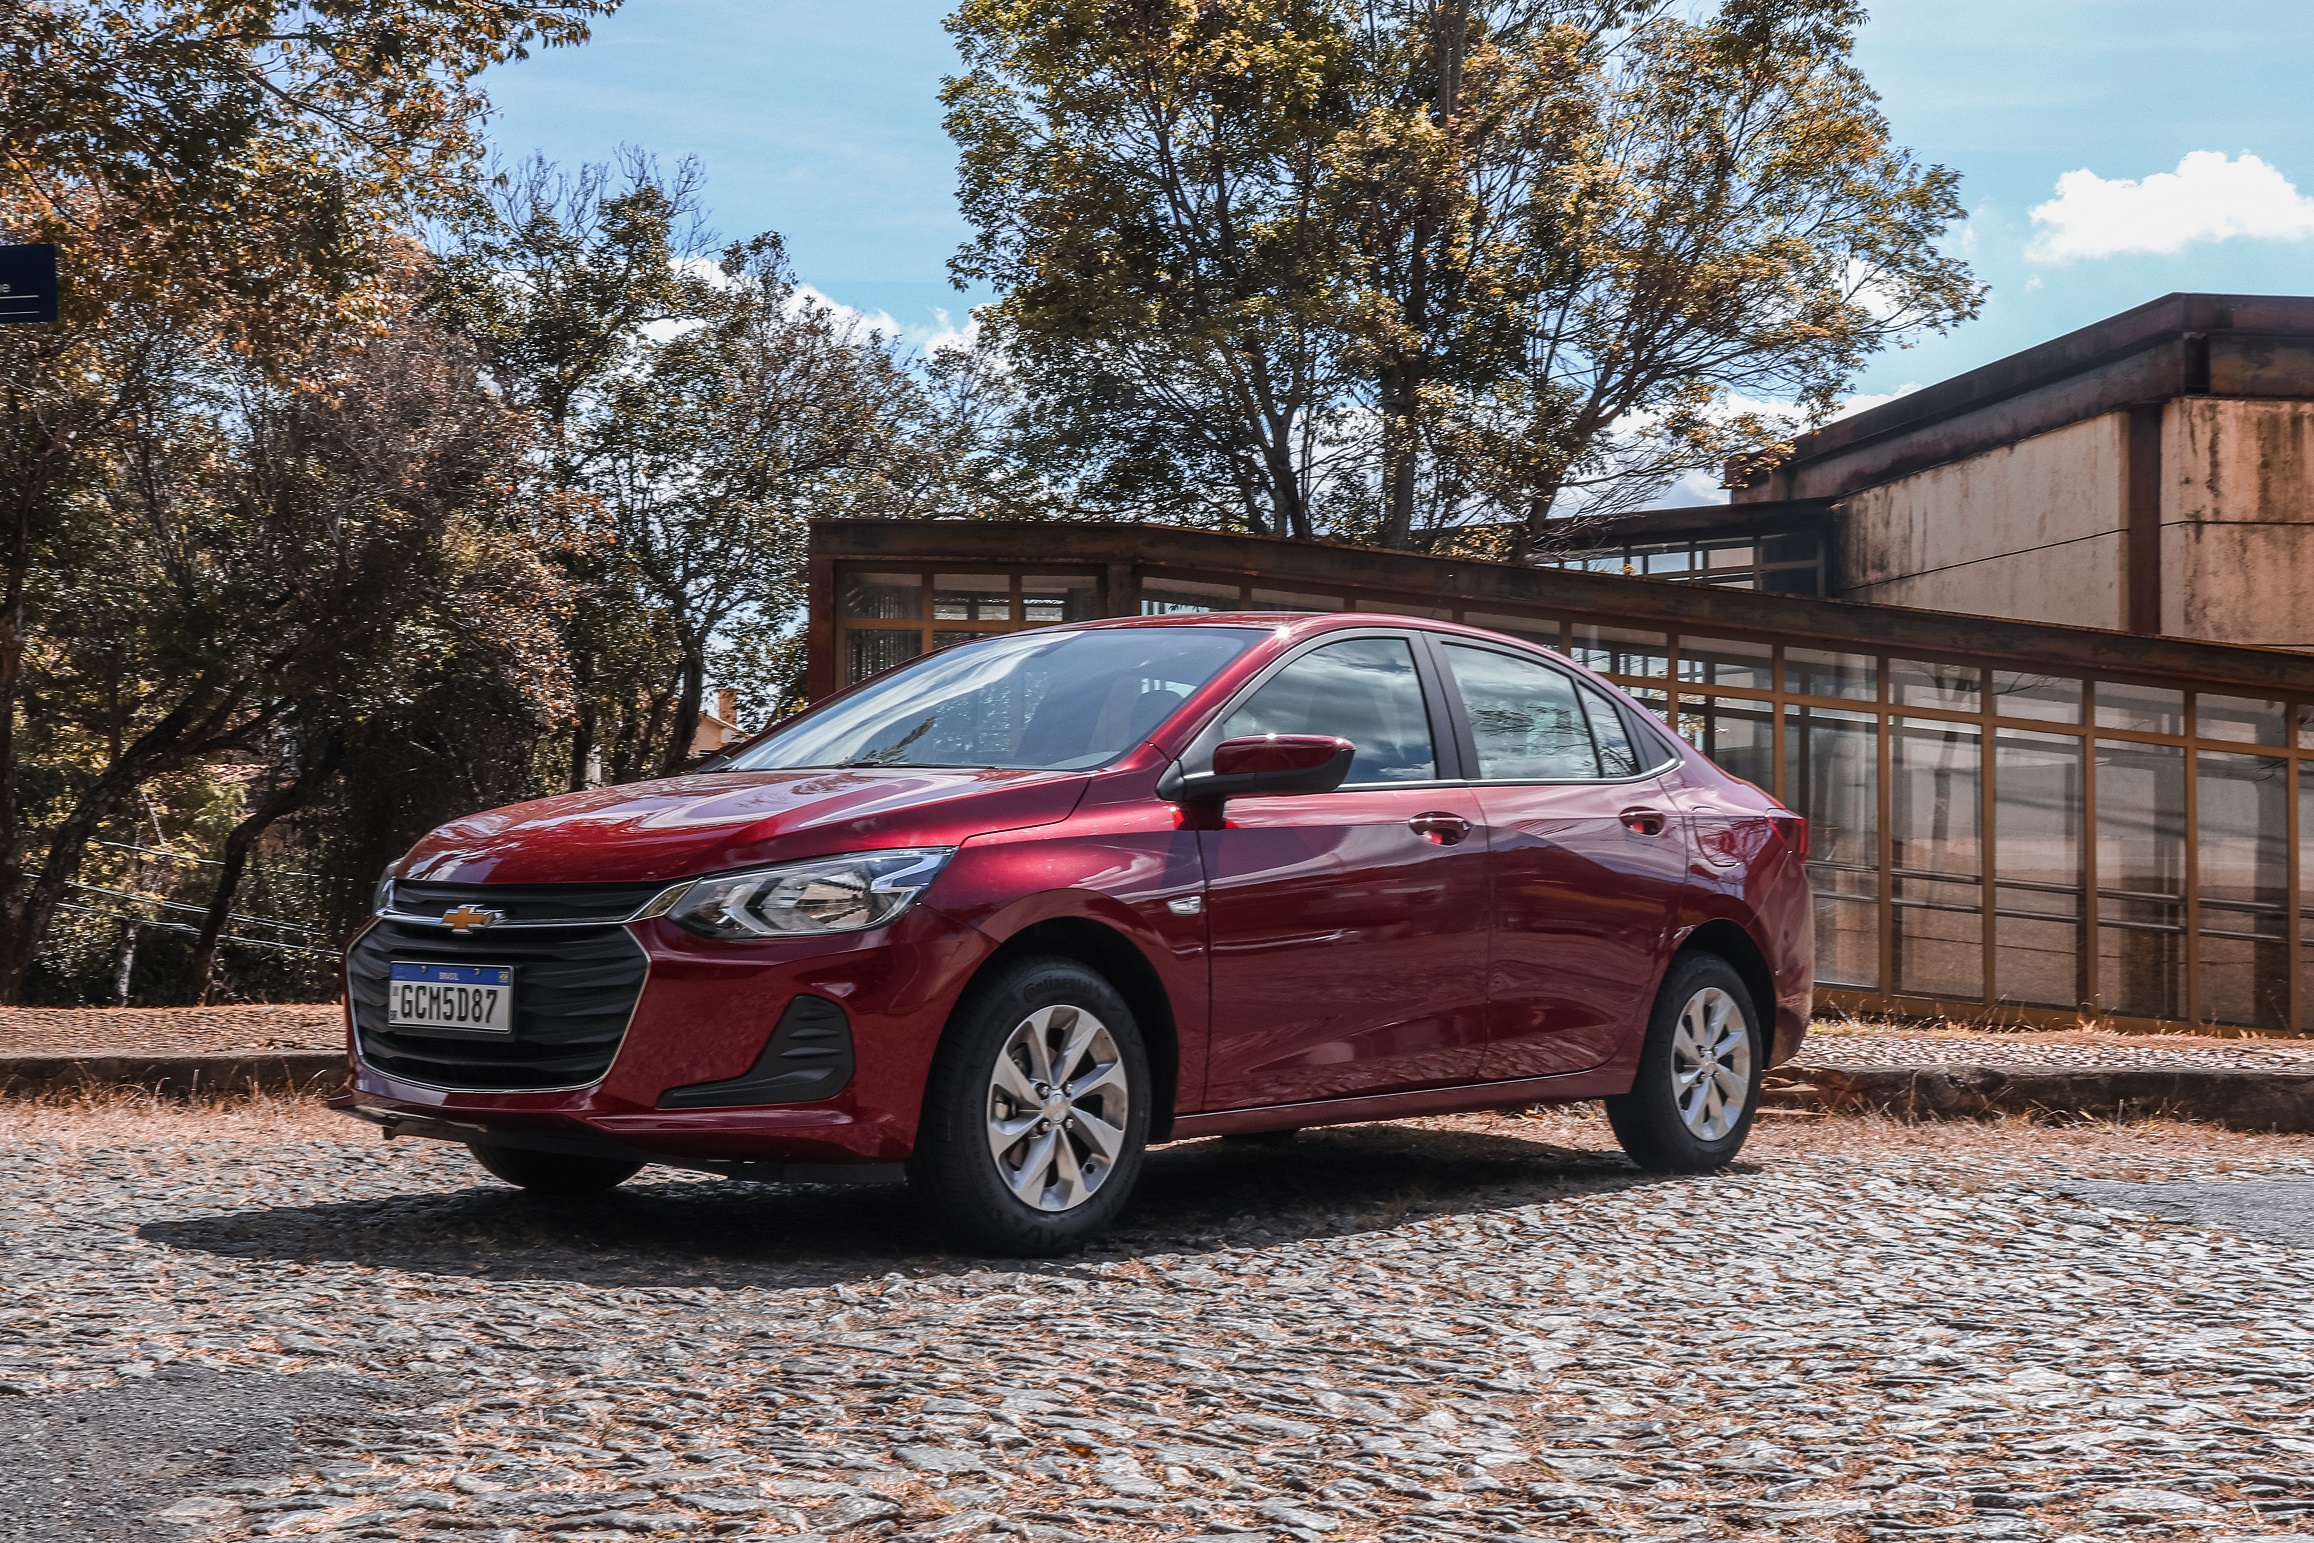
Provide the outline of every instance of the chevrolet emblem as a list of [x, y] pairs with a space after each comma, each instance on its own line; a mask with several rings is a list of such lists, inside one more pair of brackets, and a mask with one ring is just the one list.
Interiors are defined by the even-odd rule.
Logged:
[[467, 931], [487, 928], [505, 920], [505, 912], [494, 909], [487, 909], [463, 904], [445, 912], [440, 919], [441, 924], [462, 935]]

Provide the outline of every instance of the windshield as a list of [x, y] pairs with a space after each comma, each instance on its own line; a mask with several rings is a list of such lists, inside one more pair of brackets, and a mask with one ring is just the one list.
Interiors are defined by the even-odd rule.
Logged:
[[1227, 664], [1266, 634], [1253, 628], [1159, 627], [1007, 634], [949, 649], [899, 669], [818, 712], [810, 713], [724, 764], [725, 771], [859, 766], [945, 766], [1075, 770], [1101, 766], [1141, 741]]

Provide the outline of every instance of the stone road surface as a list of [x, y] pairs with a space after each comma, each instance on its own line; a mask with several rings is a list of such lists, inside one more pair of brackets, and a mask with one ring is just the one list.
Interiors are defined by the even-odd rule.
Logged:
[[1099, 1253], [1034, 1269], [943, 1254], [899, 1191], [792, 1191], [654, 1172], [602, 1203], [543, 1205], [485, 1179], [457, 1149], [377, 1137], [294, 1105], [165, 1110], [0, 1108], [1, 1250], [0, 1538], [343, 1539], [1037, 1538], [2231, 1538], [2302, 1534], [2314, 1516], [2314, 1141], [2175, 1127], [1908, 1126], [1870, 1119], [1770, 1119], [1739, 1169], [1710, 1178], [1646, 1178], [1626, 1166], [1595, 1113], [1468, 1119], [1312, 1133], [1285, 1147], [1203, 1142], [1158, 1153], [1127, 1229]]

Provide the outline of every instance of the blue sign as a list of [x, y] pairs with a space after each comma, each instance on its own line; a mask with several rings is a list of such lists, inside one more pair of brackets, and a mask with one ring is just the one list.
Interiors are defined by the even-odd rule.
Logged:
[[511, 968], [503, 967], [402, 963], [391, 964], [391, 980], [398, 982], [413, 982], [442, 985], [485, 986], [507, 986], [511, 984]]
[[27, 322], [54, 322], [58, 316], [59, 287], [57, 249], [53, 244], [26, 244], [22, 245], [0, 245], [0, 323]]

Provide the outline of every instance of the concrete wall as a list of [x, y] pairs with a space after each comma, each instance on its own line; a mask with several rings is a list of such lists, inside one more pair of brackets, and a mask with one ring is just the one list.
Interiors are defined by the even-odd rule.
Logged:
[[2314, 649], [2314, 402], [2205, 397], [2172, 400], [2164, 412], [2162, 458], [2162, 629], [2165, 633], [2223, 642]]
[[1830, 588], [1838, 598], [2111, 629], [2122, 627], [2127, 413], [2109, 413], [1857, 492], [1846, 499], [1838, 565]]

